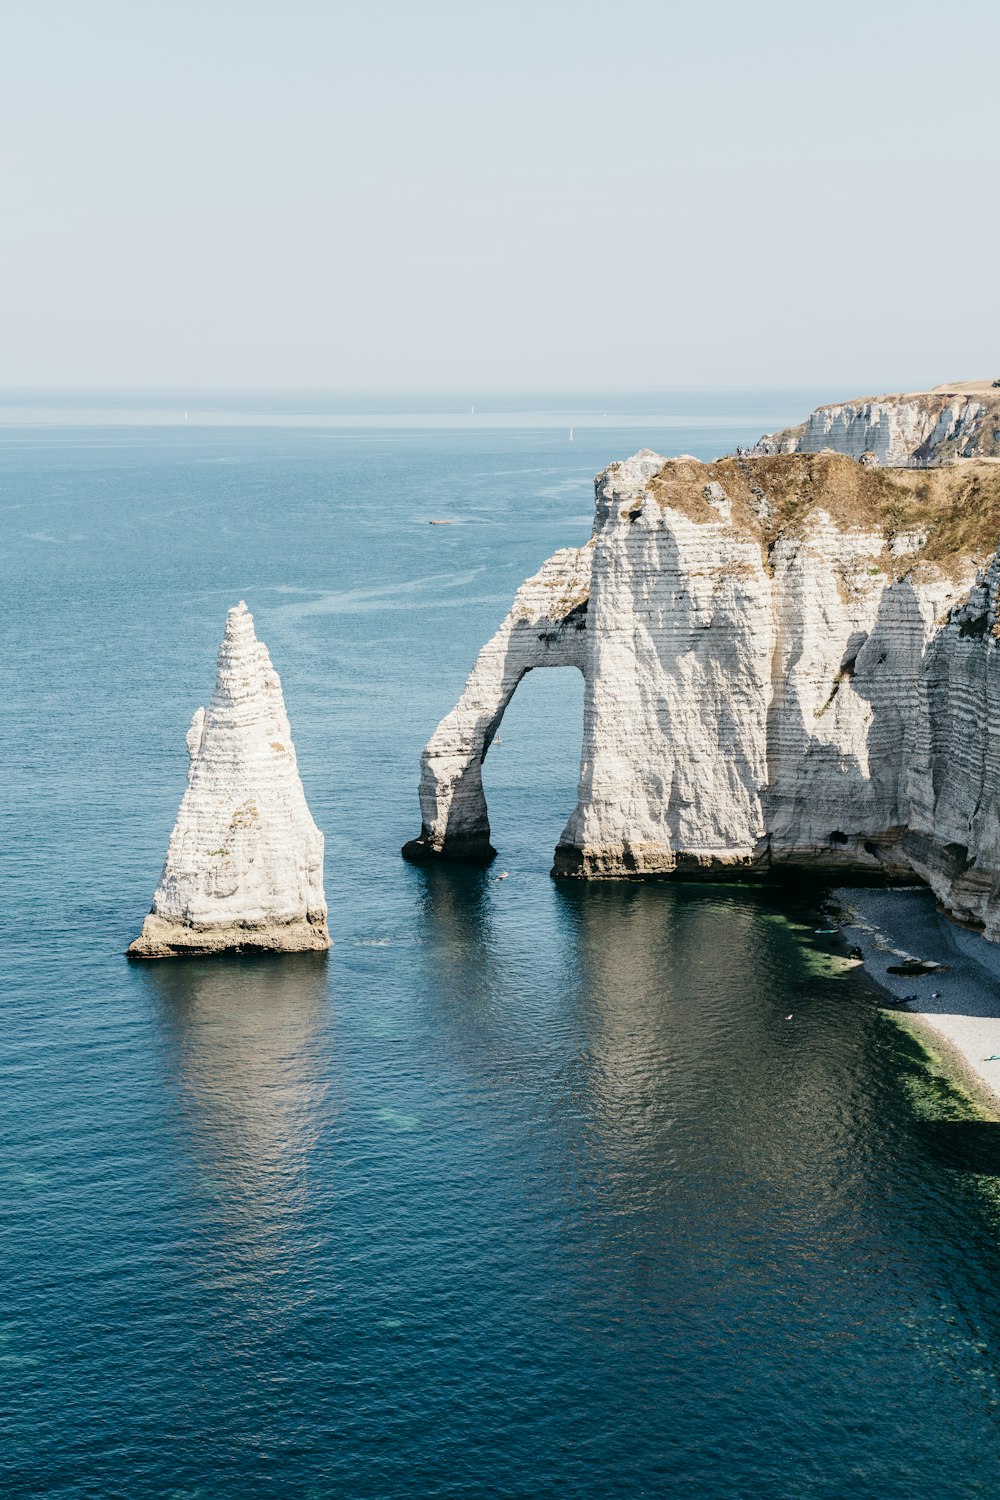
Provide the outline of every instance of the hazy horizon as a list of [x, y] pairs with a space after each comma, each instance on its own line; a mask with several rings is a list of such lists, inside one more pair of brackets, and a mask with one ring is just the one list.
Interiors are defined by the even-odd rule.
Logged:
[[0, 63], [3, 183], [0, 387], [21, 390], [619, 390], [822, 389], [832, 399], [1000, 374], [997, 311], [978, 269], [997, 233], [995, 72], [1000, 14], [978, 0], [950, 27], [937, 6], [844, 2], [833, 16], [775, 0], [751, 11], [727, 2], [693, 11], [634, 0], [466, 5], [375, 0], [363, 8], [317, 0], [179, 2], [164, 10], [112, 0], [39, 0], [9, 16]]
[[[349, 397], [353, 399], [394, 396], [446, 397], [523, 397], [576, 396], [582, 398], [666, 397], [727, 394], [816, 393], [816, 382], [741, 382], [721, 381], [715, 384], [678, 383], [673, 385], [545, 384], [406, 385], [389, 382], [382, 384], [295, 384], [222, 382], [202, 385], [192, 382], [125, 384], [0, 384], [0, 397], [29, 397], [35, 395], [106, 395], [110, 396], [173, 395], [206, 396], [225, 395], [301, 397]], [[838, 391], [829, 401], [923, 390], [924, 386], [863, 387], [855, 382], [849, 391], [839, 389], [845, 381], [835, 381]], [[988, 378], [982, 371], [954, 376], [955, 383]], [[934, 386], [948, 386], [948, 379], [934, 381]]]

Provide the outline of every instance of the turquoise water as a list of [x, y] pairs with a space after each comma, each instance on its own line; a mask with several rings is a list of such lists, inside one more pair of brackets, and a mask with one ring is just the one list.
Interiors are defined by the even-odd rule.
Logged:
[[[996, 1493], [1000, 1452], [1000, 1156], [990, 1124], [969, 1119], [863, 987], [826, 954], [817, 905], [729, 888], [556, 886], [547, 876], [553, 847], [574, 800], [582, 685], [573, 672], [536, 673], [522, 684], [485, 770], [499, 860], [487, 873], [414, 869], [398, 849], [417, 829], [417, 755], [519, 583], [551, 550], [587, 537], [594, 471], [644, 444], [709, 457], [809, 409], [813, 394], [538, 399], [418, 400], [144, 397], [0, 398], [4, 747], [0, 847], [2, 899], [0, 1494], [17, 1497], [394, 1500], [398, 1497], [961, 1497]], [[148, 907], [185, 777], [184, 729], [209, 692], [226, 607], [245, 596], [282, 677], [308, 799], [327, 838], [330, 957], [129, 966], [121, 955]]]

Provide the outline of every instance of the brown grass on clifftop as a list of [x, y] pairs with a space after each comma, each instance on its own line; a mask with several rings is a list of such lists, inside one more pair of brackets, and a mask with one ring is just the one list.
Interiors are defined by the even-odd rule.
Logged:
[[706, 465], [689, 459], [668, 461], [649, 487], [659, 505], [672, 508], [700, 523], [719, 519], [703, 493], [708, 483], [718, 483], [733, 503], [733, 525], [757, 535], [767, 547], [781, 534], [794, 531], [811, 512], [822, 508], [840, 528], [880, 533], [888, 543], [900, 532], [926, 532], [927, 542], [916, 555], [896, 560], [894, 570], [905, 571], [921, 562], [933, 563], [945, 571], [969, 559], [985, 561], [1000, 545], [1000, 464], [974, 461], [933, 469], [890, 469], [864, 466], [847, 456], [831, 453], [800, 453], [749, 458], [728, 457]]

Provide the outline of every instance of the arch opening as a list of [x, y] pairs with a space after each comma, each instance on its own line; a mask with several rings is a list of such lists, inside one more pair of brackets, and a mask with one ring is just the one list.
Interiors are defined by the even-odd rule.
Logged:
[[583, 728], [584, 676], [578, 667], [567, 665], [528, 670], [521, 679], [504, 712], [482, 766], [482, 778], [491, 831], [491, 841], [503, 863], [549, 872], [554, 849], [577, 803]]

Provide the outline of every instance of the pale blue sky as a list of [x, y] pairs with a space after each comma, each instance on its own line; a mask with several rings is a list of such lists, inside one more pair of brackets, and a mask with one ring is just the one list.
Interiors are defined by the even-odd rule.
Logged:
[[983, 3], [663, 4], [624, 0], [482, 3], [304, 0], [15, 0], [6, 7], [0, 65], [0, 385], [595, 387], [813, 385], [839, 393], [1000, 374], [997, 277], [1000, 6]]

